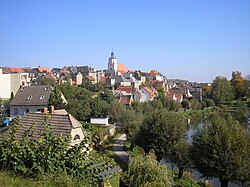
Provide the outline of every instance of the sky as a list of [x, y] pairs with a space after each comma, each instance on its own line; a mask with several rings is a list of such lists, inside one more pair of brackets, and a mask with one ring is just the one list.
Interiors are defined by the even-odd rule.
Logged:
[[170, 79], [176, 78], [199, 82], [212, 82], [216, 76], [224, 76], [230, 79], [233, 71], [240, 71], [243, 76], [250, 74], [250, 0], [150, 0], [0, 0], [0, 66], [17, 67], [33, 67], [42, 66], [51, 68], [56, 67], [61, 68], [66, 65], [88, 65], [97, 69], [106, 69], [109, 56], [113, 49], [119, 63], [125, 64], [130, 70], [140, 70], [148, 72], [154, 68]]

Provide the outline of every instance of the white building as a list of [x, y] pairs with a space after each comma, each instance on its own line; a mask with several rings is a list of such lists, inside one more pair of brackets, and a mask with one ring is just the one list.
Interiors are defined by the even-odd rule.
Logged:
[[28, 83], [26, 78], [26, 74], [19, 73], [3, 74], [2, 68], [0, 68], [0, 98], [5, 99], [10, 99], [12, 91], [14, 95], [15, 95], [21, 85], [24, 86], [28, 86]]

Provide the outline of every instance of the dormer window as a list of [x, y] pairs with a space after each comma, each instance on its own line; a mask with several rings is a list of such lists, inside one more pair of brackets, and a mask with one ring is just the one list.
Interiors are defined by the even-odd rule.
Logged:
[[32, 98], [32, 96], [30, 94], [27, 99], [27, 100], [31, 100]]
[[43, 95], [41, 97], [40, 95], [40, 100], [42, 100], [46, 97]]

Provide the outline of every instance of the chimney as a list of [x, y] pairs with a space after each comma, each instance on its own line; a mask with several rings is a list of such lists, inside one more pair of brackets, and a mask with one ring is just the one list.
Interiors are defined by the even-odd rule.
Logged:
[[42, 108], [41, 111], [41, 113], [46, 113], [44, 114], [48, 113], [48, 108]]
[[49, 108], [49, 111], [51, 114], [54, 113], [54, 106], [52, 104]]

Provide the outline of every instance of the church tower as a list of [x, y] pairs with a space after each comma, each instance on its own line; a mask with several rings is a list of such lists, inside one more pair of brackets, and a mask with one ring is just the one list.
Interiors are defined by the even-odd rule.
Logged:
[[108, 70], [113, 70], [111, 71], [117, 72], [118, 68], [118, 65], [116, 57], [115, 58], [114, 53], [112, 50], [111, 55], [109, 59], [108, 66]]

